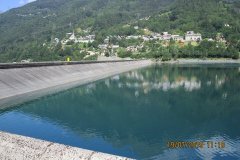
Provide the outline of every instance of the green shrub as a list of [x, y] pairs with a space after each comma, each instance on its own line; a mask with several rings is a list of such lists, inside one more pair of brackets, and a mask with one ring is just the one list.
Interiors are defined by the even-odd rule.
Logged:
[[239, 59], [239, 52], [234, 52], [232, 55], [232, 59]]
[[83, 60], [97, 60], [98, 56], [99, 55], [92, 55], [88, 57]]
[[172, 57], [171, 56], [170, 54], [164, 54], [162, 57], [162, 61], [170, 61]]

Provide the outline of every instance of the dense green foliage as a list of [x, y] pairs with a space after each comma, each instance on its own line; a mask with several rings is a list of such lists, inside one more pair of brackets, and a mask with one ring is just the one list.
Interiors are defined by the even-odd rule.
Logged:
[[219, 43], [206, 41], [202, 41], [199, 45], [200, 46], [196, 46], [196, 47], [190, 44], [187, 45], [181, 48], [175, 45], [171, 45], [167, 47], [162, 47], [158, 48], [153, 51], [150, 51], [147, 55], [151, 58], [157, 58], [157, 59], [161, 58], [164, 60], [169, 60], [172, 58], [176, 59], [179, 58], [229, 58], [238, 59], [239, 57], [239, 51], [233, 47], [231, 46], [227, 48], [223, 44]]
[[214, 38], [218, 32], [223, 33], [225, 37], [229, 40], [234, 41], [239, 40], [240, 34], [240, 2], [230, 3], [225, 2], [220, 0], [178, 0], [175, 4], [170, 11], [159, 14], [152, 17], [147, 21], [140, 21], [139, 25], [143, 27], [147, 27], [156, 32], [169, 31], [175, 33], [182, 34], [189, 30], [193, 30], [202, 33], [204, 37]]
[[[70, 0], [39, 0], [23, 7], [11, 10], [0, 15], [0, 62], [15, 61], [19, 61], [23, 59], [31, 58], [35, 61], [50, 60], [64, 60], [67, 56], [71, 56], [75, 60], [81, 60], [86, 55], [83, 51], [88, 47], [97, 48], [98, 44], [102, 43], [104, 38], [109, 35], [131, 35], [142, 34], [142, 30], [135, 30], [132, 26], [137, 25], [142, 28], [148, 28], [153, 31], [158, 32], [168, 31], [171, 33], [182, 34], [188, 30], [193, 30], [202, 33], [204, 38], [215, 38], [217, 33], [222, 33], [228, 42], [228, 49], [223, 49], [229, 52], [233, 50], [236, 59], [238, 56], [237, 52], [240, 48], [239, 36], [240, 38], [240, 2], [235, 1], [207, 0], [156, 0], [152, 1], [142, 0]], [[84, 34], [81, 29], [90, 30], [90, 33], [96, 34], [96, 41], [88, 46], [76, 46], [69, 43], [69, 47], [62, 48], [59, 46], [52, 45], [52, 41], [56, 37], [60, 39], [64, 38], [66, 33], [81, 28], [78, 34]], [[215, 48], [204, 48], [210, 53], [204, 53], [209, 57], [219, 57], [213, 55], [223, 55], [223, 53], [212, 53]], [[192, 53], [191, 57], [201, 57], [199, 52], [203, 52], [203, 49], [195, 48], [196, 53]], [[146, 16], [151, 16], [149, 20], [138, 20]], [[127, 42], [118, 42], [124, 46], [128, 46]], [[188, 48], [185, 47], [178, 50], [183, 50], [189, 52]], [[43, 46], [44, 43], [51, 45]], [[228, 55], [222, 57], [233, 57]], [[130, 24], [127, 28], [125, 24]]]
[[230, 46], [226, 47], [226, 45], [222, 43], [217, 42], [213, 42], [204, 40], [204, 41], [200, 42], [198, 46], [194, 46], [189, 43], [189, 44], [182, 47], [180, 47], [175, 43], [170, 43], [169, 46], [164, 46], [160, 43], [156, 43], [156, 41], [151, 41], [147, 43], [145, 47], [138, 52], [134, 53], [132, 53], [128, 51], [119, 50], [118, 55], [120, 57], [124, 58], [128, 57], [135, 58], [149, 58], [160, 59], [163, 61], [167, 61], [172, 59], [183, 58], [226, 58], [239, 59], [239, 50], [234, 47], [235, 46]]
[[[37, 48], [45, 41], [50, 42], [53, 37], [63, 38], [67, 32], [71, 32], [75, 28], [80, 27], [85, 29], [90, 27], [91, 30], [95, 32], [121, 23], [128, 22], [139, 17], [143, 17], [157, 12], [169, 4], [173, 0], [157, 0], [153, 1], [137, 0], [72, 0], [39, 0], [23, 7], [11, 10], [0, 15], [0, 61], [11, 61], [14, 59], [21, 60], [19, 53], [14, 53], [21, 51], [21, 55], [27, 57], [30, 50], [27, 46], [32, 45], [32, 41], [38, 44]], [[35, 52], [30, 54], [35, 58]], [[27, 50], [26, 52], [22, 52], [22, 50]], [[52, 50], [48, 52], [54, 51]]]
[[[196, 46], [190, 44], [183, 47], [173, 44], [171, 44], [171, 41], [169, 46], [165, 47], [153, 41], [147, 46], [148, 50], [141, 52], [137, 55], [131, 55], [131, 57], [135, 57], [160, 58], [165, 61], [166, 60], [170, 60], [172, 58], [221, 58], [219, 57], [237, 59], [239, 58], [240, 44], [240, 2], [236, 1], [207, 0], [206, 0], [178, 0], [171, 8], [169, 11], [163, 11], [160, 13], [153, 16], [149, 19], [136, 22], [135, 24], [143, 28], [148, 28], [155, 32], [160, 32], [167, 31], [173, 34], [177, 34], [184, 35], [185, 32], [189, 30], [193, 30], [202, 34], [204, 38], [211, 38], [215, 39], [217, 34], [221, 33], [225, 38], [227, 40], [227, 44], [217, 42], [213, 42], [205, 40]], [[121, 54], [120, 56], [124, 57], [129, 54], [123, 55]]]

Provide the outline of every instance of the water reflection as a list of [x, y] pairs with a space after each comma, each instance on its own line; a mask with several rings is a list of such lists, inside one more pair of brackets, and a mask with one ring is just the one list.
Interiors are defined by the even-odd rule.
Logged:
[[[236, 159], [240, 158], [239, 138], [240, 129], [239, 125], [240, 117], [240, 96], [239, 92], [240, 88], [240, 74], [238, 67], [232, 66], [196, 66], [192, 67], [180, 66], [156, 66], [145, 69], [131, 72], [110, 78], [102, 81], [77, 88], [51, 96], [42, 98], [38, 100], [24, 104], [9, 111], [2, 111], [0, 118], [0, 129], [21, 134], [90, 149], [141, 159], [185, 159], [190, 157], [194, 158], [209, 159], [217, 159], [221, 158], [228, 159]], [[218, 150], [214, 149], [169, 149], [166, 145], [168, 141], [172, 141], [221, 140], [225, 141], [226, 145], [225, 149]]]
[[[146, 90], [146, 93], [152, 90], [160, 90], [167, 91], [171, 89], [177, 89], [181, 87], [190, 92], [194, 90], [197, 90], [201, 88], [201, 80], [194, 76], [195, 75], [188, 76], [190, 75], [185, 75], [173, 73], [173, 74], [177, 74], [173, 78], [169, 76], [169, 73], [164, 73], [160, 74], [159, 72], [155, 72], [157, 73], [155, 78], [154, 81], [150, 80], [149, 80], [138, 72], [131, 72], [133, 73], [129, 73], [126, 75], [128, 79], [131, 79], [138, 82], [131, 83], [127, 82], [126, 86], [131, 88], [142, 88]], [[212, 82], [211, 80], [207, 81], [207, 85], [209, 86], [213, 84], [214, 85], [218, 88], [219, 88], [225, 83], [226, 79], [226, 75], [222, 75], [222, 73], [219, 78], [217, 74], [214, 76], [216, 76], [215, 80]]]

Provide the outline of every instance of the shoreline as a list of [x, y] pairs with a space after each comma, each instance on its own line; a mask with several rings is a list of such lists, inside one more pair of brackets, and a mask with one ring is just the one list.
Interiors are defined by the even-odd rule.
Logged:
[[[98, 63], [71, 65], [35, 67], [3, 69], [0, 69], [0, 109], [5, 109], [24, 102], [33, 100], [37, 98], [62, 91], [99, 80], [122, 73], [156, 64], [200, 64], [240, 64], [240, 60], [222, 59], [209, 59], [205, 60], [199, 59], [179, 59], [175, 61], [160, 62], [155, 62], [148, 60], [137, 61], [102, 63]], [[129, 158], [107, 154], [65, 145], [28, 137], [13, 134], [0, 131], [0, 159], [7, 159], [11, 160], [16, 159], [23, 160], [38, 159], [42, 160], [53, 159], [67, 159], [71, 160], [78, 159], [88, 159], [93, 160], [97, 159], [102, 160], [128, 160]], [[29, 84], [30, 90], [20, 90], [22, 89], [27, 89], [23, 87]], [[21, 82], [20, 79], [25, 80], [26, 83]], [[38, 71], [40, 75], [34, 73]], [[20, 86], [20, 89], [15, 89]], [[12, 74], [15, 76], [10, 76]], [[40, 83], [42, 81], [45, 83]]]
[[0, 109], [4, 109], [44, 96], [52, 94], [72, 88], [106, 78], [112, 76], [133, 70], [138, 69], [149, 66], [153, 64], [153, 62], [149, 60], [143, 60], [141, 61], [133, 61], [98, 63], [67, 65], [55, 66], [33, 67], [22, 68], [0, 69]]
[[0, 63], [0, 69], [5, 69], [22, 68], [39, 67], [44, 67], [55, 66], [72, 65], [86, 64], [103, 63], [108, 63], [121, 62], [125, 62], [138, 61], [136, 60], [130, 60], [118, 59], [116, 59], [111, 60], [105, 60], [89, 61], [69, 61], [71, 62], [64, 61], [60, 61], [38, 62], [21, 63]]
[[[168, 61], [156, 61], [147, 59], [143, 60], [117, 61], [79, 62], [67, 63], [65, 66], [62, 62], [59, 64], [55, 62], [50, 62], [47, 64], [44, 62], [35, 63], [33, 68], [32, 66], [33, 64], [21, 64], [19, 65], [24, 65], [19, 68], [15, 68], [14, 66], [19, 64], [4, 64], [5, 67], [9, 65], [10, 68], [0, 69], [0, 109], [5, 107], [8, 102], [16, 100], [23, 102], [27, 100], [20, 100], [28, 96], [28, 100], [34, 97], [40, 97], [37, 94], [41, 95], [48, 94], [54, 90], [53, 94], [54, 93], [81, 85], [85, 84], [109, 77], [114, 75], [148, 66], [152, 64], [240, 64], [240, 59], [236, 60], [230, 59], [219, 58], [213, 59], [190, 59], [186, 58], [184, 59], [180, 59]], [[37, 67], [39, 63], [41, 67]], [[47, 66], [41, 66], [42, 64]], [[17, 104], [15, 103], [10, 105]]]
[[[0, 69], [0, 109], [7, 109], [28, 101], [31, 101], [38, 98], [76, 87], [119, 74], [133, 70], [143, 68], [152, 65], [152, 61], [147, 60], [143, 61], [133, 61], [119, 62], [97, 63], [85, 64], [53, 66], [18, 68], [4, 69]], [[0, 131], [0, 159], [16, 160], [14, 159], [23, 160], [30, 160], [34, 159], [45, 160], [53, 159], [58, 160], [62, 160], [66, 159], [71, 160], [75, 160], [79, 159], [86, 160], [130, 160], [130, 158], [104, 153], [94, 151], [65, 145], [46, 141], [29, 137], [4, 132]]]
[[[61, 65], [58, 64], [53, 66], [50, 61], [50, 66], [33, 67], [29, 67], [11, 68], [15, 64], [10, 64], [10, 68], [0, 69], [0, 109], [2, 109], [26, 102], [27, 101], [41, 97], [45, 95], [53, 94], [62, 91], [82, 85], [106, 78], [118, 74], [148, 66], [154, 64], [170, 64], [168, 65], [189, 64], [240, 64], [240, 59], [236, 60], [230, 59], [190, 59], [186, 58], [184, 59], [180, 59], [168, 61], [156, 61], [148, 59], [133, 61], [135, 60], [127, 61], [104, 61], [93, 63], [95, 62], [80, 62], [80, 64], [69, 64], [65, 65], [61, 63]], [[35, 66], [39, 63], [34, 63]], [[25, 66], [29, 64], [23, 64]], [[41, 62], [38, 64], [42, 64]]]
[[183, 59], [172, 60], [163, 62], [161, 61], [160, 61], [156, 63], [169, 64], [225, 64], [223, 63], [228, 64], [240, 64], [240, 59], [236, 60], [230, 59], [219, 58], [213, 59], [195, 59], [181, 58]]

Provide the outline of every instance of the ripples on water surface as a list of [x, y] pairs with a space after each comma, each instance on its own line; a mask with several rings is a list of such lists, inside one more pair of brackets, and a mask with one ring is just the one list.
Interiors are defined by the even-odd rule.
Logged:
[[[7, 110], [0, 110], [0, 130], [70, 145], [93, 150], [140, 159], [240, 159], [240, 65], [219, 65], [215, 65], [169, 66], [155, 66], [127, 73], [84, 86], [76, 88], [50, 96], [47, 96], [37, 100], [23, 104]], [[169, 149], [166, 144], [170, 141], [202, 141], [225, 142], [225, 149], [214, 148], [210, 149], [206, 147], [202, 149]]]

